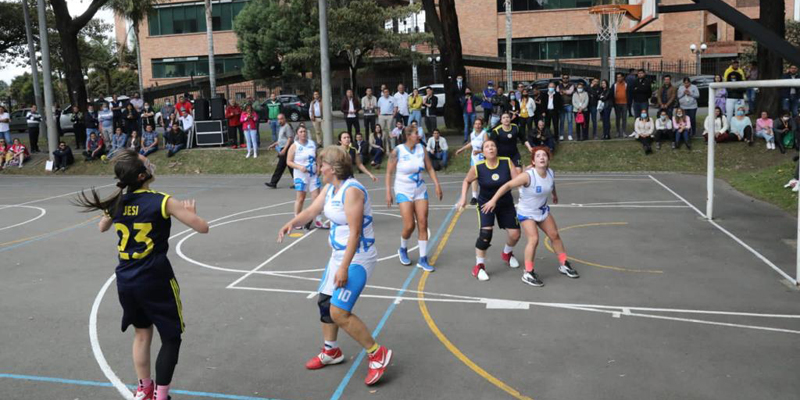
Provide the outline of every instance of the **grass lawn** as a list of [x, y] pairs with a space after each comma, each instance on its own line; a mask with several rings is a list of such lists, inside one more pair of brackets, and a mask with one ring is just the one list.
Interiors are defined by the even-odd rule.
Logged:
[[[630, 139], [605, 141], [563, 142], [557, 150], [552, 163], [553, 170], [564, 172], [676, 172], [698, 174], [705, 174], [707, 146], [700, 140], [695, 140], [691, 152], [684, 147], [673, 151], [666, 142], [660, 151], [648, 156], [644, 155], [640, 144]], [[742, 143], [725, 143], [717, 146], [716, 165], [716, 176], [725, 180], [738, 190], [756, 198], [772, 203], [793, 214], [797, 211], [797, 194], [782, 187], [791, 178], [796, 165], [792, 160], [793, 150], [782, 156], [779, 151], [767, 151], [762, 141], [750, 148]], [[158, 174], [260, 174], [265, 176], [273, 170], [276, 163], [275, 152], [262, 149], [257, 159], [244, 159], [246, 151], [215, 148], [183, 151], [171, 158], [166, 158], [166, 151], [160, 150], [149, 157], [156, 164]], [[88, 163], [83, 161], [83, 155], [76, 155], [76, 163], [64, 174], [69, 175], [113, 175], [112, 163], [107, 164], [97, 161]], [[11, 168], [4, 170], [0, 174], [29, 175], [49, 175], [44, 169], [46, 157], [39, 153], [21, 169]], [[447, 173], [464, 173], [470, 164], [466, 153], [456, 157], [451, 148], [451, 160]], [[459, 136], [450, 137], [450, 144], [460, 143]], [[528, 155], [527, 149], [521, 148], [524, 160]]]

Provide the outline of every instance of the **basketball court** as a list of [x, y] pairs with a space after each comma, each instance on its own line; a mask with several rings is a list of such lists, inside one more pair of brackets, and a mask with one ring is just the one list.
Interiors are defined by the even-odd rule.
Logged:
[[[154, 189], [197, 200], [199, 213], [213, 223], [209, 235], [190, 234], [179, 222], [174, 222], [169, 256], [179, 281], [187, 328], [173, 386], [173, 398], [271, 399], [470, 398], [478, 399], [649, 398], [796, 398], [800, 321], [799, 293], [784, 281], [794, 273], [794, 219], [775, 207], [747, 198], [718, 181], [716, 226], [701, 218], [705, 180], [701, 176], [605, 174], [587, 175], [559, 174], [556, 180], [561, 203], [551, 208], [580, 279], [571, 280], [556, 272], [557, 261], [545, 242], [539, 244], [535, 266], [546, 286], [536, 289], [520, 282], [521, 271], [501, 265], [499, 254], [505, 233], [498, 231], [486, 262], [491, 281], [479, 282], [471, 276], [476, 235], [475, 209], [454, 210], [461, 175], [443, 175], [445, 200], [431, 202], [430, 253], [438, 271], [430, 274], [400, 265], [395, 255], [401, 223], [397, 209], [385, 207], [383, 183], [367, 183], [375, 208], [376, 239], [381, 260], [354, 310], [396, 356], [382, 383], [369, 389], [362, 383], [367, 369], [358, 345], [344, 334], [339, 337], [347, 362], [317, 371], [305, 371], [304, 364], [321, 346], [315, 291], [329, 252], [325, 231], [301, 231], [280, 245], [275, 241], [278, 228], [291, 216], [294, 193], [289, 189], [267, 190], [260, 176], [158, 177]], [[36, 178], [7, 177], [2, 184], [0, 256], [4, 260], [0, 292], [4, 321], [4, 351], [0, 352], [2, 398], [115, 399], [135, 380], [130, 355], [132, 332], [119, 332], [121, 312], [113, 279], [116, 236], [96, 231], [97, 216], [80, 213], [68, 202], [77, 188], [112, 184], [112, 180], [80, 177]], [[525, 238], [516, 248], [520, 258]]]

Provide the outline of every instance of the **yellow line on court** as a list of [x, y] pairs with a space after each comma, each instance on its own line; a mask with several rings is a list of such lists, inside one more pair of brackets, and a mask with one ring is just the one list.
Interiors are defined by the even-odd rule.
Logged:
[[0, 243], [0, 247], [3, 247], [19, 243], [37, 239], [44, 236], [61, 232], [66, 230], [71, 229], [101, 217], [99, 215], [88, 219], [84, 221], [58, 230], [45, 233], [16, 240], [3, 243]]
[[[663, 271], [659, 270], [654, 270], [632, 269], [616, 266], [603, 265], [572, 257], [568, 257], [569, 260], [579, 263], [603, 269], [607, 269], [621, 272], [640, 273], [663, 274]], [[559, 232], [567, 231], [568, 230], [578, 228], [606, 226], [623, 226], [629, 224], [626, 222], [608, 222], [606, 223], [594, 223], [575, 225], [562, 228], [559, 228]], [[555, 251], [552, 246], [549, 237], [546, 237], [544, 243], [548, 251], [555, 254]]]
[[[465, 355], [441, 332], [428, 311], [423, 295], [429, 272], [425, 272], [419, 281], [417, 294], [419, 307], [424, 319], [432, 332], [453, 355], [480, 376], [518, 400], [534, 400], [531, 398], [523, 395], [518, 391], [492, 375], [473, 362], [472, 360]], [[462, 212], [458, 210], [430, 260], [431, 264], [435, 264], [444, 248]]]

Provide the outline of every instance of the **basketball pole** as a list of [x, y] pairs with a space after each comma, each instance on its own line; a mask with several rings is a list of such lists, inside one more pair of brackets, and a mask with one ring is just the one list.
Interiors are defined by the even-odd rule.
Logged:
[[323, 145], [326, 146], [333, 144], [333, 132], [332, 97], [331, 84], [329, 50], [327, 16], [327, 0], [319, 0], [318, 4], [319, 14], [320, 38], [321, 84], [323, 104], [323, 119], [322, 123], [323, 135]]
[[[707, 220], [713, 220], [714, 189], [715, 143], [715, 132], [713, 132], [714, 128], [712, 122], [712, 132], [708, 132], [707, 155], [707, 193], [706, 216]], [[715, 95], [716, 89], [710, 84], [708, 94], [708, 103], [709, 115], [714, 115], [714, 109], [712, 108], [715, 103]]]

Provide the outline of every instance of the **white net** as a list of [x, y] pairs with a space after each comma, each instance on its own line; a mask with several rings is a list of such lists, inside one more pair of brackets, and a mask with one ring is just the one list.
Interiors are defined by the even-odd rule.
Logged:
[[595, 12], [590, 12], [590, 16], [597, 31], [597, 42], [603, 41], [616, 40], [619, 27], [626, 13], [625, 9], [610, 8], [606, 8]]

